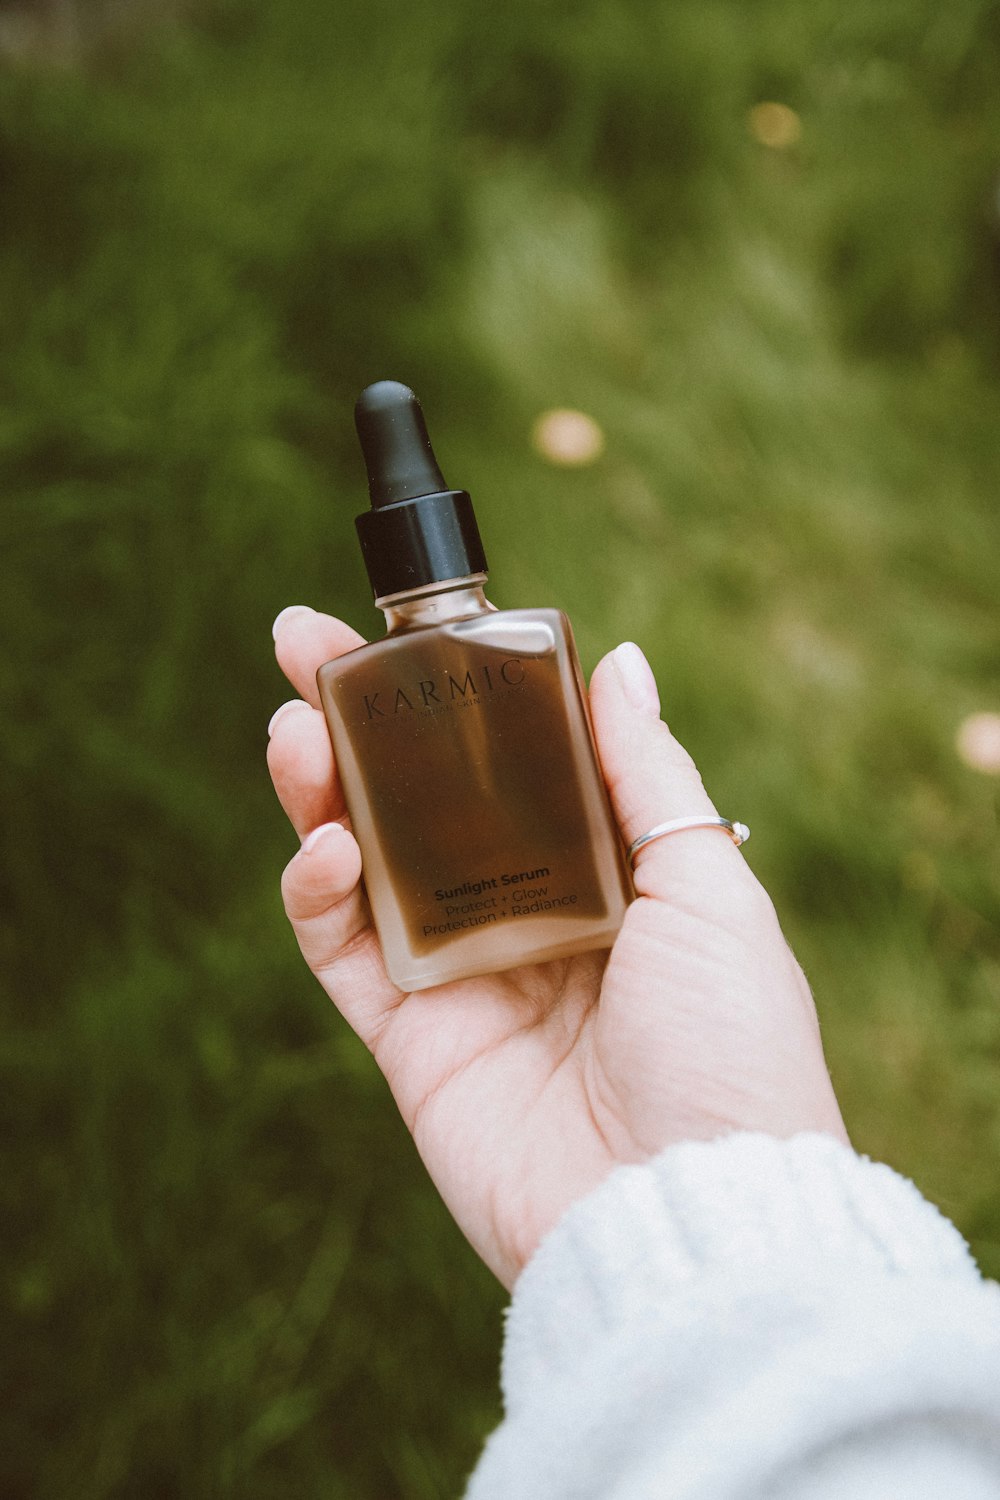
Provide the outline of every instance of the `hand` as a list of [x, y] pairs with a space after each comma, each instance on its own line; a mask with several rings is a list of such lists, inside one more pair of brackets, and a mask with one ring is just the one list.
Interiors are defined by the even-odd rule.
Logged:
[[[283, 900], [305, 959], [336, 1006], [375, 1055], [432, 1178], [471, 1244], [507, 1287], [563, 1212], [622, 1162], [643, 1162], [673, 1142], [750, 1129], [783, 1136], [814, 1129], [847, 1139], [824, 1060], [815, 1010], [805, 977], [784, 940], [772, 904], [732, 840], [720, 829], [687, 830], [653, 842], [637, 856], [637, 895], [612, 950], [513, 969], [405, 995], [388, 979], [360, 878], [362, 871], [315, 686], [317, 666], [362, 642], [345, 623], [304, 608], [282, 613], [276, 628], [276, 656], [303, 700], [282, 707], [273, 720], [267, 760], [278, 795], [303, 844], [282, 875]], [[660, 720], [655, 681], [639, 648], [627, 643], [602, 660], [592, 677], [590, 700], [601, 762], [625, 844], [667, 818], [715, 812], [692, 761]]]

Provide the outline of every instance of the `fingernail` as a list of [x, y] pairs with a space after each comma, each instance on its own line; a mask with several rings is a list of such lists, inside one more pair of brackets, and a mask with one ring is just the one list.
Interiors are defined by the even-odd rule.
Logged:
[[300, 699], [294, 699], [286, 702], [279, 706], [270, 719], [267, 728], [268, 739], [272, 736], [278, 722], [289, 710], [300, 708], [311, 708], [308, 703]]
[[343, 825], [337, 822], [329, 822], [318, 827], [306, 836], [301, 845], [301, 852], [309, 854], [325, 835], [335, 830], [339, 833], [345, 832]]
[[624, 692], [632, 706], [640, 712], [659, 717], [660, 711], [660, 701], [655, 678], [647, 660], [640, 648], [634, 642], [625, 642], [615, 649], [612, 658]]
[[314, 613], [311, 607], [303, 605], [290, 605], [281, 610], [275, 619], [272, 626], [272, 637], [276, 640], [280, 628], [287, 619], [296, 614], [305, 613]]

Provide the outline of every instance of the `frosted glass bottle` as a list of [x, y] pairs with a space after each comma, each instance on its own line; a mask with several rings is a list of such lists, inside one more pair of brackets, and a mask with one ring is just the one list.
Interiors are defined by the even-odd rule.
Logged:
[[384, 380], [363, 391], [354, 413], [367, 468], [371, 508], [355, 521], [375, 600], [386, 616], [387, 635], [322, 665], [316, 676], [352, 825], [362, 852], [365, 885], [390, 977], [403, 990], [423, 989], [453, 980], [612, 945], [633, 891], [592, 736], [585, 689], [568, 619], [557, 609], [494, 610], [485, 599], [486, 561], [469, 493], [448, 488], [433, 453], [419, 402], [407, 386]]
[[586, 695], [568, 618], [556, 609], [492, 610], [483, 594], [484, 573], [377, 601], [385, 611], [389, 634], [323, 665], [317, 677], [354, 833], [361, 847], [366, 887], [390, 978], [408, 991], [517, 965], [556, 959], [612, 944], [633, 892], [590, 729]]

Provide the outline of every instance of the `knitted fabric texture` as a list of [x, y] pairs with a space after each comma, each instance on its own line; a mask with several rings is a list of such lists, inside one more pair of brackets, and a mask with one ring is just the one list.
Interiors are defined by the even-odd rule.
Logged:
[[553, 1228], [521, 1275], [508, 1313], [502, 1373], [506, 1418], [489, 1441], [467, 1491], [467, 1500], [732, 1500], [769, 1495], [785, 1500], [882, 1500], [898, 1494], [913, 1500], [981, 1500], [1000, 1498], [1000, 1287], [981, 1278], [957, 1229], [908, 1180], [822, 1134], [804, 1134], [785, 1141], [746, 1133], [674, 1146], [646, 1165], [618, 1168]]

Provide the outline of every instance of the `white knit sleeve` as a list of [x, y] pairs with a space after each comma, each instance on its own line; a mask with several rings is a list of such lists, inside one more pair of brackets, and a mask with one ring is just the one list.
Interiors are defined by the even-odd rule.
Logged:
[[1000, 1287], [981, 1278], [958, 1231], [906, 1179], [822, 1134], [783, 1140], [737, 1133], [714, 1142], [677, 1144], [646, 1165], [617, 1168], [597, 1190], [573, 1206], [538, 1249], [514, 1288], [503, 1353], [504, 1421], [489, 1441], [467, 1489], [467, 1500], [886, 1500], [997, 1500], [1000, 1495]]

